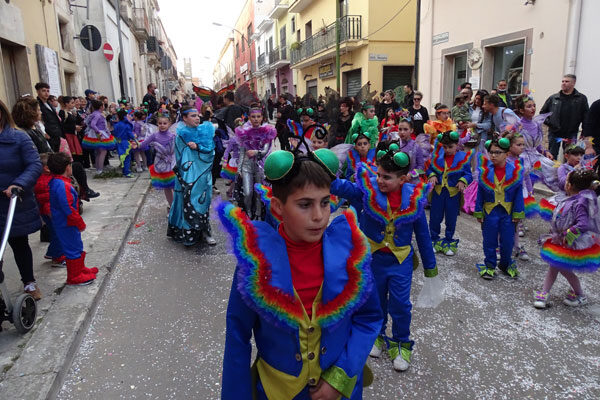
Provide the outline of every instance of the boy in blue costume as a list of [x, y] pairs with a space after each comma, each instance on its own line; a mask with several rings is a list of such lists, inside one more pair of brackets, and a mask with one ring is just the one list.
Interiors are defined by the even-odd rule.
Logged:
[[119, 109], [117, 113], [118, 121], [114, 126], [113, 135], [115, 138], [117, 145], [117, 149], [119, 157], [123, 170], [123, 177], [134, 177], [130, 170], [131, 160], [131, 151], [132, 149], [131, 142], [136, 140], [133, 131], [133, 125], [127, 117], [127, 111], [124, 109]]
[[525, 218], [524, 205], [522, 164], [517, 160], [513, 163], [507, 162], [507, 157], [511, 142], [506, 138], [485, 141], [485, 147], [488, 151], [491, 161], [481, 155], [479, 162], [479, 176], [478, 189], [474, 215], [482, 225], [484, 260], [484, 264], [478, 264], [477, 267], [481, 277], [488, 280], [494, 279], [497, 262], [496, 248], [500, 247], [500, 260], [499, 265], [500, 270], [513, 279], [518, 276], [517, 266], [511, 256], [515, 238], [515, 224]]
[[[429, 183], [435, 187], [431, 195], [430, 222], [430, 233], [433, 244], [434, 250], [449, 256], [455, 255], [457, 251], [458, 239], [454, 239], [456, 224], [460, 209], [460, 202], [462, 193], [472, 180], [470, 161], [472, 152], [458, 151], [459, 134], [453, 131], [439, 134], [430, 166], [427, 172]], [[446, 227], [444, 240], [440, 239], [441, 223], [444, 218]]]
[[400, 150], [397, 144], [390, 141], [379, 143], [377, 154], [377, 176], [372, 178], [364, 168], [359, 168], [356, 183], [338, 179], [332, 183], [332, 193], [342, 198], [349, 200], [351, 205], [360, 210], [360, 227], [370, 241], [373, 258], [371, 265], [384, 317], [383, 323], [380, 327], [380, 333], [370, 353], [372, 357], [380, 357], [384, 349], [388, 310], [392, 318], [392, 338], [388, 341], [388, 353], [396, 371], [404, 371], [409, 369], [414, 341], [410, 340], [411, 307], [410, 292], [412, 281], [414, 251], [411, 244], [414, 231], [423, 265], [427, 284], [432, 283], [438, 272], [424, 209], [427, 202], [427, 195], [430, 190], [430, 184], [420, 183], [416, 185], [409, 183], [410, 160], [408, 155]]
[[369, 138], [362, 133], [357, 133], [352, 136], [352, 141], [355, 147], [348, 151], [348, 157], [344, 166], [345, 171], [344, 175], [347, 180], [354, 180], [354, 177], [359, 165], [361, 164], [374, 174], [376, 169], [375, 164], [375, 156], [376, 150], [370, 148]]
[[[228, 203], [218, 205], [219, 217], [231, 237], [238, 264], [234, 275], [227, 313], [227, 326], [221, 399], [251, 399], [362, 399], [362, 388], [373, 377], [368, 373], [363, 374], [369, 350], [378, 334], [382, 319], [378, 298], [373, 289], [368, 241], [360, 231], [354, 215], [348, 212], [329, 223], [330, 209], [330, 184], [337, 171], [339, 162], [335, 154], [325, 148], [306, 155], [284, 151], [275, 151], [265, 160], [265, 176], [273, 185], [272, 209], [282, 219], [277, 229], [262, 221], [252, 221], [238, 208]], [[253, 334], [257, 349], [257, 357], [251, 369], [251, 350], [250, 339]]]

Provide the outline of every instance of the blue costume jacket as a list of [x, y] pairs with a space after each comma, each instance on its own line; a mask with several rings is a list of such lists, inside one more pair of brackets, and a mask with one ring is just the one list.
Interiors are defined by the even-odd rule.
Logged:
[[331, 189], [332, 193], [349, 201], [353, 207], [361, 211], [359, 219], [361, 229], [370, 240], [375, 243], [383, 243], [386, 238], [393, 234], [393, 247], [410, 247], [410, 252], [406, 254], [405, 258], [412, 257], [413, 252], [411, 243], [414, 232], [418, 245], [426, 276], [432, 277], [437, 275], [436, 261], [431, 244], [428, 225], [424, 209], [427, 202], [427, 195], [430, 189], [430, 185], [421, 183], [417, 185], [406, 183], [402, 186], [402, 201], [400, 209], [390, 213], [387, 196], [378, 189], [375, 177], [370, 177], [365, 169], [360, 167], [356, 184], [346, 180], [338, 179], [332, 182]]
[[446, 168], [445, 163], [445, 157], [443, 145], [436, 143], [434, 153], [432, 157], [431, 164], [427, 171], [428, 179], [434, 176], [438, 178], [438, 183], [435, 187], [436, 193], [439, 194], [444, 186], [443, 179], [444, 173], [446, 173], [447, 187], [455, 188], [461, 180], [467, 187], [472, 181], [472, 176], [470, 162], [472, 152], [457, 151], [454, 157], [452, 164], [449, 168]]
[[[361, 162], [359, 153], [353, 148], [349, 150], [348, 155], [345, 166], [345, 173], [344, 175], [346, 179], [352, 179], [358, 169], [357, 165]], [[366, 167], [374, 176], [376, 173], [376, 164], [375, 166], [376, 149], [370, 149], [367, 154], [366, 159], [366, 166], [364, 161], [362, 163], [365, 168]]]
[[[253, 333], [258, 353], [256, 357], [282, 373], [298, 378], [305, 364], [301, 355], [300, 328], [304, 309], [295, 295], [285, 240], [268, 223], [249, 220], [242, 210], [228, 203], [222, 203], [218, 207], [219, 217], [232, 238], [233, 246], [238, 262], [228, 303], [226, 341], [223, 370], [222, 399], [252, 399], [254, 389], [250, 367], [251, 355], [250, 339]], [[322, 239], [324, 278], [321, 290], [321, 300], [312, 316], [321, 330], [320, 340], [319, 365], [322, 371], [321, 377], [343, 394], [344, 398], [362, 399], [362, 373], [370, 350], [379, 332], [382, 320], [378, 298], [372, 289], [373, 279], [370, 268], [370, 253], [367, 241], [358, 228], [353, 214], [346, 214], [335, 219], [326, 230]], [[297, 398], [308, 398], [307, 392], [303, 391]]]
[[69, 179], [63, 176], [54, 176], [49, 185], [51, 217], [53, 228], [59, 240], [64, 253], [67, 259], [78, 259], [83, 251], [83, 245], [80, 232], [84, 230], [86, 226], [79, 212], [79, 205], [77, 192], [70, 182]]
[[[117, 144], [117, 151], [120, 156], [127, 156], [131, 148], [129, 141], [135, 141], [135, 136], [133, 133], [133, 124], [127, 119], [122, 120], [114, 124], [113, 136], [115, 137]], [[123, 159], [120, 160], [123, 161]]]
[[525, 217], [523, 190], [523, 169], [520, 162], [510, 163], [506, 162], [504, 181], [500, 187], [496, 189], [494, 168], [493, 163], [481, 154], [479, 161], [479, 178], [477, 195], [474, 214], [475, 218], [481, 218], [490, 213], [496, 206], [500, 206], [504, 208], [509, 215], [510, 213], [513, 219], [521, 219]]

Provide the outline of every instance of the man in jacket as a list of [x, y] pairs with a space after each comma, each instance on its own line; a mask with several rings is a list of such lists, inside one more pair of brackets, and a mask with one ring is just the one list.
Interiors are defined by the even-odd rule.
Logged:
[[549, 149], [555, 160], [558, 155], [561, 141], [557, 139], [563, 139], [576, 140], [580, 124], [584, 123], [589, 107], [586, 96], [579, 92], [575, 89], [576, 75], [568, 74], [563, 76], [561, 84], [561, 91], [549, 97], [544, 104], [540, 111], [540, 114], [552, 112], [552, 115], [546, 119], [544, 123], [549, 127]]
[[60, 139], [63, 134], [61, 120], [58, 115], [57, 111], [48, 101], [50, 94], [50, 86], [44, 82], [38, 82], [35, 86], [37, 93], [37, 98], [40, 108], [47, 138], [48, 141], [53, 151], [58, 153], [60, 145]]
[[513, 109], [513, 104], [511, 96], [507, 91], [507, 81], [503, 79], [499, 81], [498, 80], [497, 86], [496, 93], [501, 100], [500, 107], [509, 108], [509, 109]]
[[143, 98], [143, 103], [147, 103], [148, 105], [148, 113], [151, 114], [155, 113], [159, 108], [159, 104], [156, 98], [156, 86], [154, 83], [150, 83], [147, 87], [147, 92]]
[[592, 103], [583, 125], [583, 129], [582, 136], [587, 137], [593, 137], [593, 146], [597, 154], [600, 154], [600, 100], [597, 100]]

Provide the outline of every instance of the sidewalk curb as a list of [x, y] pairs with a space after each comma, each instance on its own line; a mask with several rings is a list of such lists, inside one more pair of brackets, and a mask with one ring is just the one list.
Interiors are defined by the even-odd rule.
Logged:
[[[124, 220], [130, 219], [128, 224], [124, 223], [117, 227], [120, 239], [112, 242], [113, 246], [102, 241], [98, 240], [86, 245], [89, 250], [86, 261], [90, 265], [95, 265], [99, 267], [96, 283], [82, 287], [73, 287], [63, 286], [57, 289], [60, 293], [28, 341], [19, 357], [0, 384], [0, 393], [11, 394], [5, 398], [40, 400], [56, 398], [61, 388], [69, 368], [87, 331], [100, 299], [110, 281], [115, 263], [122, 251], [128, 234], [134, 225], [151, 186], [148, 177], [140, 177], [114, 210], [116, 215], [128, 206], [135, 208], [135, 212], [121, 215]], [[107, 232], [112, 234], [117, 232]]]

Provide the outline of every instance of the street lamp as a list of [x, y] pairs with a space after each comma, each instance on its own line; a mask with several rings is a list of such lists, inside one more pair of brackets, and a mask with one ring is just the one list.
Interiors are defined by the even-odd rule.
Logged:
[[239, 34], [246, 43], [247, 46], [250, 53], [250, 61], [248, 70], [249, 72], [249, 78], [251, 89], [253, 89], [252, 78], [253, 80], [252, 61], [252, 55], [251, 44], [252, 42], [249, 37], [246, 38], [244, 34], [235, 28], [230, 26], [225, 25], [217, 22], [213, 22], [211, 23], [215, 26], [223, 27], [231, 29]]

